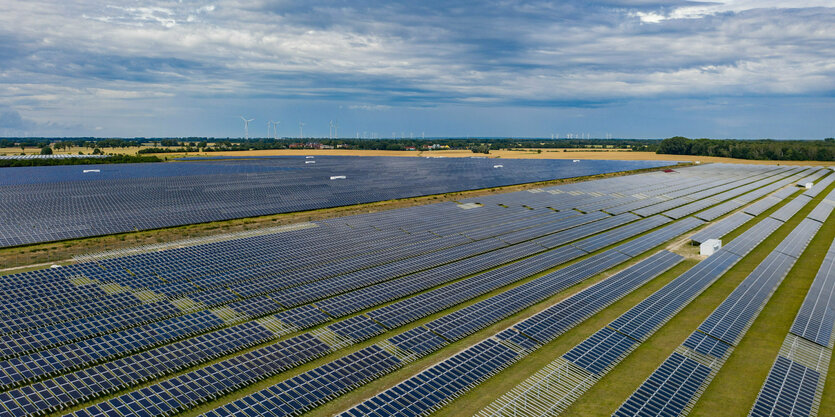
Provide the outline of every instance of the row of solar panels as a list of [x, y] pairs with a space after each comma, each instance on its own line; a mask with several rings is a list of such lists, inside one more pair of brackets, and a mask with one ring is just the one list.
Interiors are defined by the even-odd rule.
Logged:
[[[481, 411], [481, 416], [522, 416], [556, 414], [567, 407], [651, 335], [779, 227], [783, 223], [771, 218], [766, 218], [745, 231], [718, 252], [697, 264], [639, 303], [540, 371]], [[682, 359], [674, 356], [663, 370], [680, 368], [677, 360]], [[696, 375], [695, 366], [691, 366], [686, 371]], [[670, 408], [677, 404], [674, 399], [670, 404]], [[653, 382], [648, 380], [648, 387]], [[674, 389], [672, 393], [678, 395]]]
[[[833, 342], [833, 327], [835, 327], [835, 310], [833, 310], [835, 289], [835, 242], [833, 242], [826, 253], [815, 277], [797, 314], [783, 346], [774, 363], [752, 408], [750, 415], [758, 417], [791, 413], [797, 415], [814, 415], [821, 400], [825, 377], [832, 354]], [[826, 198], [835, 196], [835, 191]]]
[[[625, 401], [615, 414], [619, 416], [653, 416], [686, 414], [699, 398], [702, 392], [721, 368], [734, 348], [745, 334], [762, 309], [821, 227], [823, 223], [806, 218], [802, 220], [730, 294], [662, 365]], [[783, 213], [779, 218], [788, 220], [811, 199], [807, 196], [801, 195], [776, 211]]]

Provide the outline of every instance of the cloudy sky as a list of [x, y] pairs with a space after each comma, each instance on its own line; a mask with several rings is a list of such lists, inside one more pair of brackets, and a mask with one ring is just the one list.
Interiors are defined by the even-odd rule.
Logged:
[[340, 136], [514, 136], [537, 137], [587, 133], [594, 137], [658, 137], [821, 138], [835, 135], [835, 0], [737, 0], [706, 2], [641, 0], [565, 1], [525, 1], [259, 0], [179, 1], [5, 0], [0, 15], [0, 136], [244, 136], [240, 114], [253, 119], [249, 136], [267, 136], [267, 120], [278, 120], [280, 136], [299, 136], [299, 122], [304, 122], [304, 135], [328, 136], [330, 120], [338, 123]]

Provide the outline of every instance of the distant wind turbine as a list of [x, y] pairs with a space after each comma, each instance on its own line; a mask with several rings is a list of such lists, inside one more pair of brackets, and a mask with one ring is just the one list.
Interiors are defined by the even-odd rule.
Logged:
[[279, 124], [280, 126], [281, 121], [278, 121], [273, 123], [274, 127], [274, 139], [278, 140], [277, 127]]
[[304, 123], [300, 121], [299, 124], [300, 131], [299, 138], [300, 139], [304, 138], [303, 137], [303, 126], [305, 125]]
[[248, 126], [249, 122], [256, 120], [254, 119], [247, 119], [243, 116], [240, 116], [240, 118], [244, 121], [245, 125], [245, 138], [248, 139]]

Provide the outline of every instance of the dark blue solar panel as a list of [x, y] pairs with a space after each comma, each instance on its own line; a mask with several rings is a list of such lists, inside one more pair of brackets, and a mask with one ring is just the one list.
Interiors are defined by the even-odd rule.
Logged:
[[732, 346], [697, 330], [682, 344], [682, 345], [702, 354], [713, 356], [717, 358], [722, 358], [729, 348]]
[[683, 258], [679, 255], [666, 251], [662, 251], [561, 302], [538, 313], [514, 326], [517, 330], [542, 343], [548, 342], [580, 322], [659, 274], [680, 262]]
[[792, 333], [823, 346], [832, 348], [832, 334], [835, 323], [835, 288], [835, 242], [833, 242], [820, 267], [791, 328]]
[[603, 328], [562, 356], [576, 365], [596, 374], [602, 374], [606, 368], [618, 361], [620, 357], [626, 353], [634, 346], [638, 344], [637, 341], [608, 328]]
[[796, 259], [773, 250], [743, 281], [711, 314], [699, 327], [699, 330], [727, 343], [735, 345], [742, 336], [761, 308], [794, 264]]
[[612, 322], [610, 326], [636, 339], [643, 340], [657, 328], [702, 291], [735, 263], [739, 260], [738, 256], [731, 253], [720, 251], [685, 272], [670, 283], [648, 297]]
[[399, 413], [403, 415], [425, 415], [438, 408], [488, 377], [511, 364], [518, 358], [518, 354], [507, 347], [491, 339], [487, 339], [448, 359], [379, 394], [341, 415], [346, 416], [356, 415], [356, 411], [365, 414], [379, 413], [379, 415], [391, 415]]
[[810, 416], [818, 383], [823, 383], [818, 372], [781, 356], [778, 356], [754, 405], [750, 415], [756, 417], [787, 416]]
[[351, 318], [349, 318], [328, 326], [329, 329], [342, 336], [351, 338], [357, 341], [365, 340], [379, 334], [383, 333], [387, 330], [367, 316], [363, 315], [359, 315]]
[[709, 226], [703, 230], [693, 235], [691, 238], [695, 243], [702, 243], [709, 239], [721, 239], [722, 237], [736, 229], [753, 218], [753, 216], [742, 212], [738, 212], [716, 223]]
[[637, 416], [645, 417], [656, 416], [678, 416], [694, 395], [710, 373], [710, 368], [674, 352], [627, 400], [613, 415], [618, 417]]
[[417, 327], [388, 339], [394, 345], [420, 355], [437, 350], [448, 343], [443, 339], [423, 327]]

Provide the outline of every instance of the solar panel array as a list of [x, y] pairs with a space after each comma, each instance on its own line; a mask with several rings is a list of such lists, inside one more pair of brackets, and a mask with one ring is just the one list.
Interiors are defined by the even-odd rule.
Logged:
[[[0, 184], [0, 247], [159, 228], [205, 222], [348, 205], [442, 193], [670, 165], [663, 161], [583, 161], [579, 163], [563, 160], [503, 160], [503, 169], [494, 169], [492, 160], [473, 158], [346, 157], [318, 157], [315, 164], [307, 164], [305, 157], [283, 157], [248, 159], [187, 161], [164, 163], [4, 168]], [[330, 178], [339, 176], [346, 177], [338, 181]], [[92, 168], [99, 172], [83, 172]]]
[[[687, 202], [687, 195], [707, 191], [711, 196], [770, 177], [797, 176], [798, 169], [717, 165], [711, 168], [693, 167], [672, 174], [654, 173], [610, 179], [339, 218], [237, 237], [233, 236], [123, 256], [103, 254], [73, 265], [0, 277], [0, 286], [10, 299], [0, 306], [0, 414], [33, 415], [87, 405], [75, 415], [167, 415], [194, 407], [373, 337], [383, 335], [388, 339], [330, 366], [316, 368], [280, 390], [294, 393], [320, 391], [305, 404], [271, 403], [287, 412], [302, 412], [485, 327], [703, 224], [699, 219], [687, 218], [673, 222], [657, 214], [643, 218], [628, 212], [613, 216], [611, 208], [643, 200]], [[515, 353], [480, 377], [485, 378], [536, 347], [539, 342], [514, 330], [494, 339], [500, 347], [487, 346], [491, 355], [507, 349]], [[592, 309], [617, 298], [648, 277], [638, 274], [599, 294], [599, 303], [588, 303]], [[408, 323], [441, 311], [446, 314], [422, 326], [394, 331]], [[591, 253], [589, 258], [526, 282], [519, 282]], [[492, 292], [491, 297], [463, 308], [457, 305]], [[635, 233], [650, 232], [630, 241]]]
[[[409, 412], [415, 415], [424, 415], [442, 406], [462, 393], [476, 385], [585, 319], [681, 261], [682, 256], [663, 251], [537, 314], [516, 326], [485, 340], [389, 389], [343, 413], [344, 416], [363, 416], [375, 413], [394, 414]], [[479, 358], [480, 353], [485, 350], [485, 346], [501, 346], [507, 353], [507, 359], [492, 365], [489, 354]], [[490, 372], [478, 373], [469, 372], [474, 367], [487, 367]], [[540, 332], [532, 333], [530, 328], [538, 328]], [[589, 273], [596, 274], [602, 267]], [[446, 340], [450, 338], [441, 333]]]
[[[556, 277], [568, 278], [573, 280], [582, 279], [622, 261], [618, 252], [628, 251], [629, 245], [621, 245], [615, 249], [602, 253], [576, 265], [540, 278], [522, 286], [498, 295], [494, 296], [487, 300], [443, 317], [427, 324], [426, 327], [434, 330], [433, 334], [444, 335], [446, 340], [459, 338], [500, 319], [516, 311], [527, 303], [536, 302], [530, 300], [542, 299], [559, 290], [560, 286], [553, 286]], [[661, 233], [653, 232], [645, 236], [658, 239], [669, 236], [669, 232], [662, 228]], [[701, 224], [700, 221], [681, 222], [688, 226], [683, 232]], [[414, 310], [421, 310], [419, 305], [414, 305], [406, 311], [408, 315]], [[530, 349], [528, 339], [527, 348], [516, 344], [517, 349]], [[549, 286], [553, 288], [549, 291], [542, 291]], [[484, 375], [475, 381], [485, 378], [490, 375]], [[618, 229], [614, 229], [611, 233], [618, 233]], [[668, 227], [682, 227], [677, 224]], [[657, 222], [653, 218], [646, 221]], [[662, 241], [658, 241], [652, 246], [656, 246]], [[267, 395], [262, 391], [259, 395]], [[429, 314], [424, 311], [421, 315]], [[375, 317], [371, 311], [370, 316]], [[540, 241], [535, 239], [530, 242]], [[247, 400], [252, 402], [253, 398]]]
[[[622, 404], [614, 415], [620, 416], [675, 416], [687, 414], [745, 334], [769, 299], [822, 226], [820, 222], [805, 218], [765, 258], [704, 321], [672, 355]], [[790, 218], [811, 199], [806, 196], [800, 195], [777, 211], [785, 211], [786, 219]], [[803, 369], [788, 367], [787, 373], [803, 373]]]
[[751, 410], [749, 415], [754, 416], [798, 415], [811, 416], [817, 415], [832, 354], [833, 342], [833, 327], [835, 323], [835, 249], [834, 241], [826, 253], [812, 284], [798, 312], [791, 328]]
[[709, 226], [690, 237], [694, 243], [700, 244], [710, 239], [720, 239], [737, 228], [746, 223], [755, 217], [743, 212], [738, 212], [716, 223]]
[[[636, 305], [597, 332], [484, 408], [478, 415], [485, 416], [534, 416], [559, 414], [664, 324], [779, 227], [783, 223], [771, 218], [766, 218], [745, 231], [716, 253], [694, 266]], [[658, 381], [647, 382], [647, 388], [659, 382], [681, 383], [683, 375], [694, 378], [704, 375], [704, 366], [688, 358], [677, 358], [664, 367], [666, 374]], [[678, 400], [694, 391], [679, 384], [676, 389], [663, 391], [664, 400], [671, 400], [668, 404], [679, 404]], [[645, 403], [625, 405], [619, 412], [628, 414], [637, 408], [644, 411], [648, 398], [640, 397]], [[670, 409], [656, 409], [662, 415], [677, 415]], [[658, 394], [651, 390], [643, 390], [641, 395]], [[779, 256], [788, 257], [779, 252]]]

